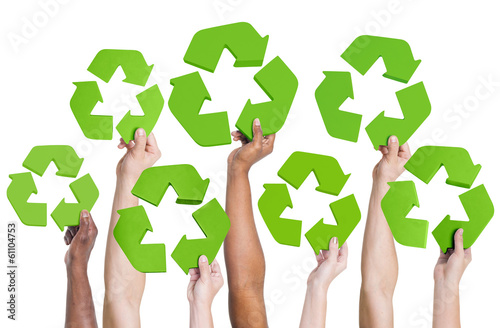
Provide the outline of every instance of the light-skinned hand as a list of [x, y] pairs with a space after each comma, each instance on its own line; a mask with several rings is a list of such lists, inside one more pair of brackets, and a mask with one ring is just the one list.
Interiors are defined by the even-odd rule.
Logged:
[[318, 265], [311, 273], [308, 278], [307, 284], [311, 287], [317, 287], [324, 291], [326, 291], [334, 279], [342, 272], [346, 269], [347, 265], [348, 250], [347, 243], [344, 243], [340, 249], [338, 247], [338, 241], [337, 237], [333, 237], [330, 241], [328, 251], [322, 250], [320, 252], [316, 257]]
[[121, 137], [118, 147], [120, 149], [126, 148], [127, 152], [118, 163], [116, 171], [118, 179], [134, 184], [144, 170], [154, 165], [157, 160], [161, 157], [161, 153], [157, 145], [157, 143], [153, 133], [152, 133], [147, 137], [144, 129], [140, 128], [135, 131], [134, 140], [129, 142], [128, 145]]
[[247, 173], [254, 164], [271, 153], [273, 150], [275, 138], [275, 133], [264, 137], [263, 134], [259, 119], [258, 118], [253, 121], [253, 140], [249, 141], [240, 131], [235, 131], [231, 133], [234, 141], [241, 141], [242, 146], [233, 150], [228, 157], [228, 168], [231, 170], [236, 170], [240, 169]]
[[405, 170], [404, 166], [411, 157], [411, 153], [408, 144], [406, 143], [400, 146], [396, 136], [391, 136], [389, 139], [388, 146], [379, 146], [379, 149], [383, 156], [381, 160], [376, 165], [373, 171], [373, 180], [377, 183], [386, 183], [395, 181]]
[[189, 269], [190, 279], [187, 290], [187, 297], [190, 304], [205, 307], [210, 307], [215, 296], [222, 287], [224, 282], [218, 262], [215, 259], [209, 266], [207, 257], [203, 255], [198, 259], [199, 264], [198, 268]]
[[463, 250], [463, 229], [459, 229], [455, 232], [454, 239], [454, 249], [448, 249], [446, 253], [441, 252], [434, 270], [434, 278], [436, 282], [444, 282], [448, 285], [454, 286], [458, 286], [462, 276], [465, 270], [471, 261], [472, 259], [471, 248]]

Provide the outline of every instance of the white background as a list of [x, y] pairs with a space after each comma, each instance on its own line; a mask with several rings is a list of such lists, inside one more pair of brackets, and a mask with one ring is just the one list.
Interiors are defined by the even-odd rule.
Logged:
[[[100, 232], [89, 265], [89, 274], [98, 320], [102, 320], [104, 250], [115, 182], [115, 165], [124, 152], [117, 149], [119, 135], [115, 130], [113, 141], [94, 141], [85, 139], [68, 105], [75, 88], [72, 82], [96, 79], [86, 69], [98, 51], [107, 48], [140, 50], [154, 69], [148, 85], [158, 84], [166, 101], [172, 89], [169, 79], [195, 71], [182, 60], [192, 36], [199, 29], [241, 21], [250, 22], [262, 36], [270, 34], [265, 63], [279, 55], [299, 79], [299, 88], [287, 121], [277, 137], [275, 152], [252, 169], [251, 178], [256, 223], [265, 253], [267, 269], [265, 291], [270, 327], [298, 327], [305, 290], [305, 281], [314, 261], [313, 251], [304, 237], [300, 248], [279, 245], [274, 241], [257, 210], [257, 200], [263, 192], [263, 183], [281, 183], [276, 172], [293, 151], [300, 150], [335, 156], [346, 173], [352, 173], [341, 195], [355, 194], [363, 214], [362, 220], [349, 239], [349, 268], [332, 283], [328, 300], [328, 326], [357, 327], [361, 247], [371, 182], [371, 170], [379, 158], [363, 129], [357, 144], [334, 139], [327, 134], [314, 98], [314, 91], [323, 79], [322, 70], [351, 70], [353, 78], [355, 100], [346, 101], [342, 109], [363, 114], [362, 129], [382, 110], [395, 117], [402, 117], [394, 93], [405, 85], [381, 77], [385, 69], [380, 59], [363, 78], [339, 57], [353, 39], [363, 33], [404, 39], [410, 43], [414, 56], [423, 61], [408, 85], [423, 81], [433, 106], [431, 115], [410, 141], [412, 151], [425, 144], [459, 146], [468, 149], [474, 162], [484, 165], [474, 186], [484, 182], [494, 203], [499, 200], [497, 142], [499, 138], [500, 49], [497, 38], [500, 27], [496, 2], [488, 0], [470, 2], [418, 0], [320, 1], [209, 0], [205, 1], [63, 1], [43, 12], [47, 0], [1, 1], [0, 17], [1, 31], [0, 93], [2, 147], [0, 179], [1, 188], [0, 262], [6, 266], [6, 221], [18, 221], [18, 320], [14, 323], [6, 319], [7, 275], [0, 278], [1, 320], [11, 327], [62, 327], [64, 322], [66, 283], [63, 235], [50, 218], [46, 228], [28, 227], [21, 224], [5, 196], [11, 173], [26, 172], [21, 163], [34, 145], [65, 144], [73, 146], [85, 160], [79, 176], [90, 172], [101, 192], [92, 213]], [[461, 307], [463, 327], [497, 327], [500, 266], [496, 257], [500, 224], [495, 217], [473, 247], [473, 261], [462, 278]], [[394, 302], [396, 327], [431, 327], [433, 281], [432, 272], [439, 251], [430, 231], [426, 250], [397, 246], [400, 271]], [[226, 157], [236, 144], [203, 149], [194, 143], [165, 106], [155, 131], [163, 156], [158, 164], [190, 163], [212, 181], [206, 199], [216, 198], [224, 205]], [[188, 304], [185, 291], [189, 279], [169, 256], [166, 274], [149, 274], [141, 308], [143, 327], [188, 326]], [[228, 111], [232, 126], [248, 98], [257, 103], [268, 99], [252, 78], [259, 68], [233, 68], [234, 58], [225, 50], [215, 74], [201, 72], [213, 100], [204, 104], [203, 112]], [[169, 255], [184, 233], [191, 239], [204, 236], [190, 216], [195, 207], [176, 205], [174, 192], [170, 189], [159, 208], [146, 205], [155, 232], [147, 235], [144, 242], [165, 242]], [[449, 213], [454, 220], [467, 218], [457, 196], [466, 190], [445, 185], [446, 174], [442, 169], [429, 185], [416, 181], [421, 208], [414, 208], [409, 217], [429, 220], [431, 230]], [[322, 217], [334, 224], [328, 205], [335, 198], [313, 191], [317, 183], [311, 175], [298, 192], [290, 187], [294, 208], [285, 210], [284, 217], [304, 220], [304, 232]], [[115, 125], [130, 107], [138, 114], [141, 110], [133, 97], [143, 89], [120, 82], [125, 77], [119, 68], [109, 85], [99, 82], [105, 102], [95, 109], [94, 114], [115, 114]], [[52, 163], [43, 179], [34, 175], [39, 192], [30, 201], [48, 203], [49, 214], [63, 197], [74, 200], [68, 187], [69, 179], [54, 176], [56, 169]], [[229, 327], [226, 285], [217, 296], [212, 309], [216, 327]], [[12, 38], [23, 38], [23, 44], [12, 42]], [[33, 23], [39, 25], [33, 30], [25, 27]], [[225, 270], [221, 252], [217, 257]], [[249, 245], [241, 245], [241, 252], [245, 252]]]

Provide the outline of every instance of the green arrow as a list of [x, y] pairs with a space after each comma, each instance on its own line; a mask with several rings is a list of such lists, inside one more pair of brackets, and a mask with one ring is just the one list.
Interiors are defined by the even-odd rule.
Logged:
[[413, 134], [426, 119], [430, 115], [431, 109], [431, 105], [424, 86], [422, 82], [410, 86], [395, 93], [404, 116], [403, 120], [384, 116], [384, 111], [379, 114], [366, 128], [367, 133], [375, 149], [378, 149], [379, 145], [387, 145], [388, 140], [391, 135], [397, 135], [400, 144], [404, 144]]
[[175, 165], [152, 167], [144, 170], [132, 190], [132, 194], [156, 206], [160, 204], [161, 200], [169, 186], [173, 187], [178, 196], [177, 201], [178, 204], [187, 204], [196, 205], [202, 202], [210, 180], [208, 179], [203, 180], [193, 166], [185, 164], [180, 165]]
[[79, 157], [78, 156], [72, 147], [64, 145], [48, 145], [46, 146], [37, 146], [33, 147], [23, 163], [23, 166], [33, 172], [40, 176], [42, 176], [51, 162], [54, 162], [58, 170], [55, 175], [66, 177], [71, 177], [73, 178], [77, 176], [84, 159]]
[[390, 189], [381, 201], [381, 206], [385, 217], [393, 235], [396, 241], [401, 244], [406, 246], [426, 248], [429, 221], [423, 220], [411, 219], [406, 217], [414, 206], [420, 207], [414, 181], [398, 181], [396, 182], [389, 182]]
[[433, 231], [432, 233], [444, 254], [448, 248], [454, 248], [454, 233], [460, 228], [464, 228], [463, 239], [463, 247], [467, 248], [471, 247], [491, 220], [494, 214], [494, 206], [486, 190], [484, 185], [480, 185], [460, 195], [459, 197], [469, 219], [469, 221], [455, 221], [451, 220], [448, 214]]
[[121, 66], [126, 76], [123, 82], [129, 83], [145, 87], [154, 65], [148, 66], [141, 52], [134, 50], [127, 50], [105, 49], [100, 51], [99, 51], [88, 68], [88, 71], [107, 83], [108, 83], [119, 66]]
[[255, 118], [259, 118], [260, 120], [264, 135], [274, 134], [280, 130], [284, 124], [289, 112], [298, 87], [298, 81], [293, 73], [279, 57], [276, 57], [255, 75], [254, 79], [271, 100], [263, 103], [252, 104], [249, 99], [244, 108], [237, 121], [236, 126], [246, 137], [252, 140], [253, 136], [253, 122]]
[[210, 96], [203, 82], [199, 73], [197, 72], [175, 78], [170, 81], [174, 87], [168, 102], [169, 107], [172, 113], [183, 127], [197, 144], [204, 147], [220, 145], [230, 144], [231, 140], [228, 117], [226, 112], [213, 113], [200, 115], [199, 113], [205, 100], [211, 100]]
[[258, 206], [261, 214], [266, 224], [274, 239], [280, 244], [300, 247], [301, 237], [301, 232], [302, 222], [298, 220], [294, 220], [282, 218], [280, 216], [287, 207], [293, 208], [293, 206], [286, 184], [264, 184], [265, 191], [260, 198], [258, 202]]
[[252, 26], [248, 23], [240, 22], [206, 29], [198, 31], [194, 36], [190, 44], [184, 57], [184, 61], [189, 64], [213, 73], [224, 49], [227, 48], [236, 59], [234, 67], [248, 67], [261, 66], [263, 62], [269, 36], [262, 38]]
[[334, 236], [338, 238], [339, 247], [341, 247], [358, 224], [361, 218], [361, 213], [355, 198], [353, 194], [331, 203], [330, 207], [337, 223], [337, 225], [332, 225], [324, 224], [322, 219], [315, 224], [305, 235], [316, 254], [319, 254], [320, 250], [328, 250], [330, 239]]
[[79, 225], [80, 217], [80, 213], [83, 209], [90, 211], [93, 207], [99, 196], [99, 192], [94, 182], [89, 174], [87, 174], [72, 182], [69, 186], [78, 203], [66, 203], [64, 198], [61, 201], [51, 214], [51, 216], [62, 232], [65, 226], [75, 226]]
[[73, 84], [77, 87], [70, 101], [70, 107], [82, 131], [86, 137], [90, 139], [107, 140], [111, 140], [113, 133], [113, 116], [101, 115], [91, 115], [92, 111], [98, 102], [103, 102], [103, 101], [97, 82], [93, 81], [88, 81], [86, 82], [74, 82]]
[[425, 146], [419, 148], [406, 164], [405, 167], [408, 171], [427, 184], [428, 184], [443, 165], [448, 175], [446, 183], [450, 185], [466, 188], [470, 188], [477, 176], [481, 168], [481, 164], [474, 165], [468, 152], [464, 148], [456, 147], [432, 146]]
[[12, 174], [8, 176], [12, 181], [7, 189], [7, 197], [22, 223], [29, 226], [47, 226], [47, 205], [44, 203], [29, 203], [27, 202], [31, 194], [37, 194], [37, 189], [31, 173], [27, 171], [26, 173]]
[[345, 60], [363, 76], [379, 58], [382, 57], [386, 68], [386, 73], [383, 74], [384, 77], [400, 82], [407, 83], [420, 64], [421, 60], [415, 60], [411, 51], [409, 44], [404, 40], [364, 35], [356, 38], [341, 56]]
[[187, 275], [190, 268], [198, 268], [198, 260], [201, 255], [206, 255], [210, 264], [214, 260], [230, 228], [230, 220], [223, 209], [215, 198], [193, 213], [193, 217], [207, 238], [201, 239], [188, 240], [185, 234], [175, 248], [171, 256], [175, 261], [183, 270]]
[[316, 90], [315, 97], [324, 123], [328, 133], [332, 137], [353, 142], [357, 142], [362, 119], [362, 115], [348, 112], [340, 110], [340, 106], [349, 98], [354, 99], [353, 89], [350, 72], [330, 72], [324, 71], [325, 78]]
[[297, 151], [292, 154], [283, 165], [278, 172], [278, 176], [297, 189], [299, 188], [312, 171], [314, 173], [319, 185], [316, 189], [317, 191], [333, 195], [338, 196], [350, 175], [351, 174], [345, 175], [342, 170], [337, 160], [333, 157]]
[[164, 99], [159, 89], [158, 85], [155, 85], [140, 93], [136, 96], [144, 115], [140, 116], [132, 115], [130, 110], [118, 124], [116, 128], [122, 137], [127, 143], [131, 140], [134, 140], [135, 131], [139, 128], [143, 128], [148, 136], [150, 134], [156, 124], [164, 106]]
[[166, 272], [166, 253], [164, 244], [140, 244], [148, 230], [154, 232], [143, 206], [136, 206], [130, 208], [122, 209], [117, 211], [120, 217], [113, 231], [114, 238], [123, 251], [134, 268], [141, 272]]

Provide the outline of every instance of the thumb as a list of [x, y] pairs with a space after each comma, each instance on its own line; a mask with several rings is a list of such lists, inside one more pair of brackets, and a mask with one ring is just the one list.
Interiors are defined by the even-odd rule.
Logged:
[[463, 246], [463, 229], [461, 228], [455, 232], [454, 239], [454, 252], [458, 255], [463, 255], [464, 251]]
[[208, 280], [210, 277], [210, 268], [209, 266], [207, 257], [205, 255], [201, 255], [198, 262], [199, 262], [200, 275], [202, 280]]
[[139, 128], [135, 131], [134, 142], [135, 140], [135, 145], [132, 149], [133, 154], [136, 155], [143, 155], [145, 152], [146, 145], [147, 143], [147, 139], [145, 130], [141, 128]]
[[258, 146], [262, 146], [263, 133], [262, 131], [261, 124], [259, 118], [256, 118], [253, 122], [253, 143]]
[[396, 161], [398, 156], [399, 150], [399, 144], [398, 139], [396, 136], [392, 136], [389, 138], [388, 145], [388, 152], [387, 156], [389, 161]]
[[87, 210], [82, 210], [80, 214], [80, 226], [78, 231], [78, 235], [81, 237], [84, 237], [88, 235], [89, 226], [90, 222], [90, 218], [89, 213]]

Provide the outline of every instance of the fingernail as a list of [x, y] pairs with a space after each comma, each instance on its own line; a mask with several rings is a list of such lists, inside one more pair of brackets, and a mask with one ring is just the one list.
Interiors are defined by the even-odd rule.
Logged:
[[138, 131], [138, 136], [144, 136], [145, 134], [145, 130], [141, 128], [139, 128]]
[[204, 255], [203, 254], [200, 258], [200, 260], [202, 263], [207, 262], [207, 257]]
[[336, 237], [331, 238], [333, 239], [333, 243], [336, 244], [338, 243], [338, 238]]
[[259, 118], [256, 118], [255, 120], [255, 124], [256, 126], [260, 126], [261, 125], [260, 122]]
[[459, 230], [459, 235], [462, 236], [463, 234], [463, 230], [461, 227]]
[[84, 218], [88, 218], [89, 217], [89, 213], [87, 211], [83, 211], [82, 216]]
[[390, 142], [394, 143], [397, 142], [397, 137], [395, 136], [391, 136], [390, 138]]

